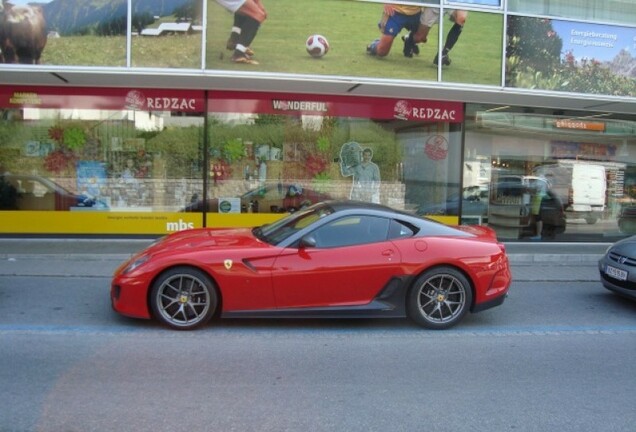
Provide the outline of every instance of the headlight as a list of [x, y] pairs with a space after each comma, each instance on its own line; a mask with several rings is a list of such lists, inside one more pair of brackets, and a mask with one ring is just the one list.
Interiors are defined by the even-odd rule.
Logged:
[[131, 272], [133, 271], [148, 261], [151, 258], [148, 256], [141, 256], [136, 259], [128, 264], [126, 268], [122, 271], [122, 274], [126, 274]]

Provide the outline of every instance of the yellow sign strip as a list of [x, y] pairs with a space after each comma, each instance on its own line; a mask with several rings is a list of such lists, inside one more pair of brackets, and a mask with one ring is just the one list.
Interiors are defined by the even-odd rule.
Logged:
[[[1, 211], [0, 216], [0, 233], [11, 234], [88, 234], [141, 235], [161, 235], [192, 228], [199, 228], [203, 226], [203, 215], [198, 213], [130, 212], [86, 211], [79, 212], [71, 211]], [[279, 213], [251, 213], [229, 214], [207, 213], [206, 218], [208, 227], [228, 228], [235, 227], [251, 227], [271, 223], [286, 215]], [[427, 216], [443, 223], [453, 225], [458, 223], [458, 216]]]

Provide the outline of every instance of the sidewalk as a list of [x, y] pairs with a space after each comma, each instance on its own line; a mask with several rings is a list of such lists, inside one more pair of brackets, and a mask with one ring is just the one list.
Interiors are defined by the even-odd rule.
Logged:
[[[58, 238], [37, 239], [31, 238], [0, 238], [0, 275], [24, 275], [29, 272], [38, 275], [62, 276], [66, 275], [81, 276], [110, 276], [115, 268], [130, 256], [153, 242], [153, 239], [92, 239]], [[514, 280], [519, 281], [599, 281], [597, 262], [610, 244], [608, 243], [504, 243], [510, 259]], [[38, 265], [32, 265], [35, 260]]]

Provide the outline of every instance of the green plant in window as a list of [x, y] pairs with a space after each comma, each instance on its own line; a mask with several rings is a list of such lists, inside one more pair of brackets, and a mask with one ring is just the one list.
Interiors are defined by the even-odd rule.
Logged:
[[198, 126], [189, 126], [187, 127], [167, 127], [153, 137], [148, 139], [146, 143], [146, 150], [148, 154], [155, 154], [164, 155], [166, 167], [166, 176], [169, 178], [189, 178], [201, 176], [201, 172], [202, 166], [198, 164], [202, 159], [202, 136], [203, 129]]
[[327, 193], [329, 190], [329, 186], [331, 183], [332, 179], [328, 172], [322, 172], [315, 175], [313, 182], [313, 187], [315, 191], [322, 193]]
[[230, 163], [237, 161], [243, 158], [245, 153], [244, 146], [242, 139], [238, 138], [234, 138], [227, 141], [224, 147], [223, 152], [225, 159]]
[[77, 127], [71, 127], [65, 129], [63, 133], [63, 142], [69, 149], [74, 150], [78, 150], [82, 148], [86, 142], [86, 136], [85, 132], [81, 129]]
[[322, 153], [326, 153], [329, 152], [331, 146], [330, 141], [328, 138], [323, 136], [318, 139], [316, 143], [317, 150]]

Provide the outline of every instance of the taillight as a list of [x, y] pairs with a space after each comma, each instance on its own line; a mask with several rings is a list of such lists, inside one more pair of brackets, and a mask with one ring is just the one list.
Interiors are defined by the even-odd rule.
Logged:
[[498, 243], [498, 245], [500, 249], [504, 254], [506, 253], [506, 249], [505, 244], [501, 243]]

